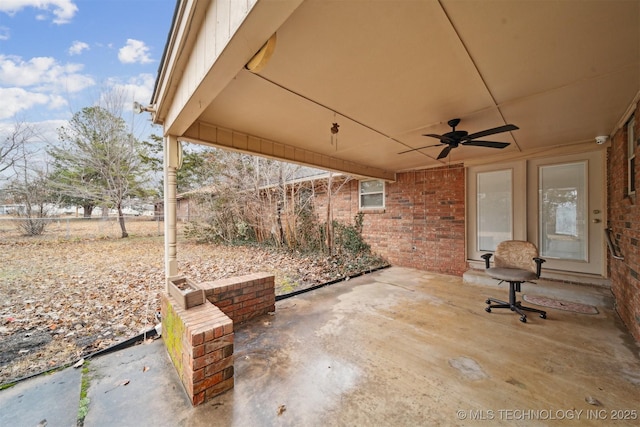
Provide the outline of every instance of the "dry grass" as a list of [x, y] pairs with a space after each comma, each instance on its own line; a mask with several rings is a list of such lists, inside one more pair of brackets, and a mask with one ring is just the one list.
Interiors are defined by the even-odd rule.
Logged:
[[[120, 239], [120, 228], [115, 221], [63, 220], [49, 226], [42, 237], [22, 237], [16, 227], [0, 221], [0, 357], [0, 384], [72, 362], [80, 358], [151, 329], [156, 323], [155, 314], [159, 309], [159, 297], [164, 287], [164, 255], [163, 224], [150, 220], [128, 221], [127, 226], [130, 238]], [[178, 262], [181, 274], [196, 282], [259, 272], [274, 273], [278, 293], [285, 293], [296, 289], [334, 280], [346, 273], [335, 268], [337, 263], [321, 258], [295, 256], [286, 252], [261, 247], [205, 245], [178, 238]], [[49, 342], [29, 347], [30, 339], [48, 333]]]

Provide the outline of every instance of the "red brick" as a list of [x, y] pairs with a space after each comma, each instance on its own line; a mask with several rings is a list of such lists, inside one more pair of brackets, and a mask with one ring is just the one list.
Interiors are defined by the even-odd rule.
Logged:
[[207, 366], [217, 362], [222, 359], [222, 350], [217, 350], [195, 359], [193, 359], [193, 364], [192, 368], [194, 371], [203, 368], [207, 367]]
[[202, 333], [197, 333], [190, 336], [190, 342], [189, 342], [192, 346], [196, 346], [202, 344], [204, 341], [204, 333], [200, 332]]
[[224, 374], [220, 371], [213, 375], [206, 377], [203, 380], [196, 383], [193, 385], [194, 394], [198, 394], [217, 384], [221, 382]]
[[[627, 179], [628, 171], [628, 159], [627, 126], [625, 125], [616, 132], [611, 141], [611, 145], [607, 149], [607, 203], [608, 207], [607, 218], [621, 252], [624, 256], [624, 260], [619, 260], [609, 257], [608, 266], [612, 292], [616, 300], [616, 309], [620, 317], [636, 340], [640, 342], [640, 168], [638, 160], [640, 156], [640, 147], [637, 143], [635, 147], [636, 165], [636, 173], [635, 177], [636, 195], [629, 195]], [[640, 104], [637, 104], [635, 114], [635, 135], [636, 139], [640, 138]]]
[[236, 297], [233, 298], [234, 304], [240, 303], [254, 298], [255, 296], [252, 294], [248, 295], [243, 295]]
[[205, 392], [202, 392], [192, 397], [192, 404], [193, 406], [197, 406], [203, 403], [204, 403], [206, 395]]
[[250, 286], [248, 286], [242, 289], [243, 296], [244, 295], [249, 294], [253, 294], [259, 290], [261, 290], [261, 286], [260, 288], [259, 285], [253, 284]]
[[205, 369], [203, 368], [193, 372], [192, 377], [192, 384], [201, 381], [205, 378]]
[[[234, 339], [234, 334], [229, 334], [223, 336], [216, 340], [206, 343], [205, 348], [205, 353], [210, 353], [214, 351], [218, 350], [229, 345], [233, 345]], [[225, 357], [227, 356], [222, 356]]]
[[220, 378], [222, 378], [222, 371], [228, 368], [233, 365], [233, 357], [227, 357], [215, 363], [210, 364], [205, 367], [205, 377], [207, 378], [216, 374], [220, 374]]
[[217, 301], [215, 301], [214, 304], [215, 305], [219, 308], [224, 311], [224, 307], [225, 308], [233, 304], [233, 299], [231, 298], [227, 298]]
[[233, 388], [234, 384], [234, 379], [235, 378], [231, 377], [206, 390], [206, 400], [210, 399], [220, 394]]
[[223, 325], [216, 327], [214, 331], [215, 337], [216, 339], [223, 336], [224, 334], [224, 329]]
[[230, 322], [224, 325], [224, 335], [230, 334], [233, 333], [233, 324]]
[[234, 366], [229, 366], [222, 371], [223, 381], [233, 377], [234, 373]]
[[202, 344], [191, 348], [191, 354], [192, 358], [197, 358], [203, 356], [205, 353], [205, 344]]
[[[465, 192], [464, 167], [455, 166], [402, 173], [397, 174], [397, 182], [386, 184], [386, 210], [364, 211], [363, 237], [371, 246], [373, 251], [383, 256], [394, 265], [419, 268], [449, 274], [462, 275], [467, 267], [464, 247], [465, 235]], [[335, 219], [345, 223], [353, 223], [353, 218], [358, 212], [358, 183], [354, 180], [344, 186], [340, 193], [346, 196], [332, 199]], [[442, 217], [448, 218], [439, 231], [433, 230], [432, 241], [435, 245], [428, 247], [425, 243], [425, 223], [429, 217], [425, 217], [424, 212], [434, 211], [431, 221], [438, 226], [442, 225]], [[326, 209], [326, 201], [322, 201], [323, 194], [318, 194], [317, 213], [322, 214], [321, 209]], [[438, 254], [438, 260], [433, 258], [433, 254]], [[446, 180], [447, 186], [441, 185]]]

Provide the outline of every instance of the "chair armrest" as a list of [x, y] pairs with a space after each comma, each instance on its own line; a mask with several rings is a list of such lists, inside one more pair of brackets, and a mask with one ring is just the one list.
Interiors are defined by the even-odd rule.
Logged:
[[536, 263], [536, 276], [539, 278], [541, 274], [541, 267], [542, 263], [546, 262], [546, 260], [538, 257], [533, 258], [533, 259]]
[[485, 261], [485, 269], [491, 268], [490, 267], [490, 258], [491, 258], [493, 254], [489, 253], [481, 255], [481, 259], [482, 257]]

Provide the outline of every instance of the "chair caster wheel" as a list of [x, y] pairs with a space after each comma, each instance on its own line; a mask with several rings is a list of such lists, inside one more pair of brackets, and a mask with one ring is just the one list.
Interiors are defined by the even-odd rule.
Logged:
[[491, 313], [491, 308], [490, 307], [486, 307], [485, 310], [486, 312]]
[[485, 302], [486, 304], [490, 304], [491, 302], [488, 298]]
[[525, 317], [524, 315], [520, 317], [520, 321], [524, 323], [526, 323], [527, 319], [526, 321], [526, 315]]
[[540, 318], [545, 319], [546, 319], [546, 313], [541, 313], [540, 316]]

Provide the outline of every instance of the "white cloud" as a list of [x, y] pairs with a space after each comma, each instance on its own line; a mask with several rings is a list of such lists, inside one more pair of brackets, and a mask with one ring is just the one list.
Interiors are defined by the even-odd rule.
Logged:
[[0, 26], [0, 41], [2, 41], [9, 40], [10, 36], [10, 30], [8, 27]]
[[118, 56], [119, 60], [123, 63], [148, 63], [153, 62], [149, 55], [149, 49], [144, 42], [138, 40], [132, 39], [128, 39], [126, 45], [119, 50]]
[[48, 95], [40, 93], [26, 91], [25, 89], [19, 88], [0, 88], [0, 97], [3, 101], [3, 108], [0, 109], [0, 120], [13, 117], [19, 113], [35, 106], [47, 104], [50, 98]]
[[77, 92], [95, 84], [94, 80], [90, 76], [79, 73], [83, 70], [83, 64], [59, 64], [54, 58], [48, 57], [35, 57], [26, 62], [19, 57], [15, 56], [6, 56], [0, 54], [0, 85], [7, 86], [30, 87], [41, 91], [52, 92]]
[[54, 58], [46, 57], [37, 57], [25, 62], [21, 57], [0, 55], [0, 96], [4, 108], [0, 110], [0, 119], [12, 117], [21, 112], [40, 106], [45, 106], [51, 110], [58, 110], [69, 105], [66, 99], [69, 94], [78, 92], [95, 85], [93, 78], [80, 72], [84, 69], [82, 64], [60, 64]]
[[67, 99], [59, 95], [50, 95], [50, 100], [48, 104], [48, 108], [52, 110], [55, 110], [63, 108], [67, 106], [68, 106], [68, 104]]
[[68, 51], [69, 55], [73, 56], [74, 55], [80, 55], [84, 50], [88, 50], [89, 49], [89, 45], [87, 43], [79, 41], [74, 41], [72, 45], [69, 49]]
[[78, 8], [72, 0], [2, 0], [0, 3], [0, 11], [12, 15], [25, 8], [32, 7], [47, 12], [36, 15], [36, 19], [41, 20], [49, 20], [49, 13], [53, 14], [53, 22], [57, 24], [65, 24], [70, 22], [78, 10]]
[[68, 125], [68, 120], [46, 120], [32, 123], [39, 129], [39, 133], [44, 141], [51, 143], [58, 141], [58, 128]]

